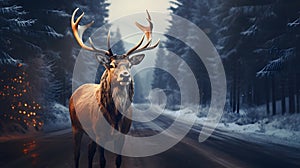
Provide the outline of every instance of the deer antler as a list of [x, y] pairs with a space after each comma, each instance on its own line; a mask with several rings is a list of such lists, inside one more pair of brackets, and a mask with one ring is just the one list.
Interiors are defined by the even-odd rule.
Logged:
[[[144, 32], [144, 34], [141, 39], [137, 44], [137, 45], [130, 49], [130, 51], [129, 49], [125, 55], [125, 57], [126, 57], [132, 54], [144, 51], [153, 49], [158, 46], [158, 45], [160, 41], [159, 39], [154, 45], [150, 46], [149, 45], [151, 44], [152, 40], [152, 34], [153, 24], [149, 13], [148, 10], [146, 10], [148, 18], [146, 18], [149, 23], [149, 26], [144, 26], [140, 24], [137, 22], [135, 22], [136, 26]], [[139, 48], [142, 44], [144, 40], [144, 39], [146, 35], [147, 40], [148, 40], [146, 44], [140, 48]]]
[[81, 26], [83, 25], [79, 25], [79, 23], [83, 17], [84, 16], [84, 12], [77, 18], [75, 22], [74, 23], [74, 18], [76, 14], [79, 9], [80, 8], [76, 8], [73, 13], [71, 19], [71, 25], [73, 32], [75, 38], [78, 43], [83, 49], [99, 53], [100, 54], [103, 56], [109, 57], [113, 55], [113, 54], [110, 48], [110, 35], [108, 32], [107, 42], [108, 50], [99, 49], [95, 47], [93, 42], [91, 38], [89, 38], [89, 42], [91, 45], [91, 47], [88, 46], [84, 44], [82, 39], [83, 33], [95, 22], [93, 21], [88, 24]]

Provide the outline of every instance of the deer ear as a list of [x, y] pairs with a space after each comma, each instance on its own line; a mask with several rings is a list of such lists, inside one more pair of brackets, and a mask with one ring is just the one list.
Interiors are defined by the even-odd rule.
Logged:
[[100, 55], [96, 54], [95, 56], [98, 62], [102, 65], [106, 67], [108, 67], [106, 66], [110, 64], [110, 60], [105, 56]]
[[145, 55], [146, 54], [138, 54], [140, 55], [135, 55], [130, 57], [129, 60], [132, 65], [137, 65], [138, 64], [144, 59]]

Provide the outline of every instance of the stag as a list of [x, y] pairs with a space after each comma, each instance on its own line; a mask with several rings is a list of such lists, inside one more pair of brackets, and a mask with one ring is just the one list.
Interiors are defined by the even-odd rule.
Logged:
[[[73, 13], [71, 19], [71, 25], [74, 36], [79, 45], [84, 49], [95, 53], [97, 61], [105, 67], [105, 70], [101, 78], [100, 84], [85, 84], [79, 87], [72, 95], [70, 99], [69, 109], [71, 118], [74, 141], [74, 153], [75, 167], [79, 167], [80, 149], [82, 136], [87, 133], [79, 119], [79, 115], [89, 116], [96, 111], [90, 110], [92, 105], [97, 107], [96, 112], [101, 113], [101, 118], [96, 120], [90, 119], [93, 125], [101, 124], [101, 122], [108, 122], [112, 129], [123, 134], [128, 134], [132, 121], [130, 117], [132, 113], [132, 102], [134, 90], [133, 80], [130, 71], [131, 67], [140, 63], [144, 58], [145, 54], [136, 54], [144, 51], [153, 49], [159, 45], [159, 40], [153, 45], [151, 45], [152, 37], [151, 37], [153, 25], [149, 14], [147, 10], [147, 18], [146, 18], [150, 25], [148, 26], [144, 26], [136, 22], [135, 23], [137, 27], [141, 29], [144, 33], [140, 41], [123, 55], [114, 55], [110, 46], [110, 33], [108, 33], [107, 40], [107, 50], [96, 48], [91, 38], [89, 38], [90, 47], [84, 43], [82, 39], [84, 31], [90, 27], [95, 22], [92, 22], [86, 25], [79, 25], [80, 20], [84, 17], [84, 12], [74, 21], [78, 8]], [[92, 167], [93, 158], [97, 147], [100, 155], [100, 167], [105, 168], [106, 162], [104, 155], [104, 147], [92, 140], [92, 141], [88, 146], [88, 166]], [[123, 147], [124, 141], [124, 135], [114, 144], [120, 151]], [[118, 152], [115, 162], [117, 168], [120, 167], [122, 158], [120, 152]], [[112, 134], [110, 131], [105, 131], [101, 134], [100, 140], [104, 139]], [[142, 46], [145, 37], [147, 38], [147, 42]]]

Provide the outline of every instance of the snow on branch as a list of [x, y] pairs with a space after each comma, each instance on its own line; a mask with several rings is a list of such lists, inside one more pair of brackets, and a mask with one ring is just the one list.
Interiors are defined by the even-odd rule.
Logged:
[[51, 14], [63, 17], [71, 17], [71, 15], [62, 10], [57, 10], [53, 9], [55, 10], [46, 10], [47, 15], [48, 14]]
[[[58, 61], [61, 57], [60, 58], [60, 54], [59, 52], [51, 51], [47, 51], [42, 55], [42, 59], [43, 59], [45, 64], [41, 67], [41, 71], [44, 72], [46, 72], [53, 73], [54, 70], [57, 65], [56, 66], [57, 59]], [[45, 75], [46, 78], [50, 76], [49, 75]]]
[[21, 61], [19, 60], [17, 60], [13, 58], [7, 53], [2, 51], [0, 57], [0, 65], [10, 65], [17, 66], [21, 65]]
[[47, 35], [51, 37], [58, 38], [62, 38], [63, 36], [63, 34], [58, 33], [53, 29], [55, 28], [51, 28], [53, 27], [47, 25], [46, 27], [45, 25], [46, 33]]
[[260, 13], [258, 12], [264, 11], [264, 15], [262, 16], [267, 17], [273, 16], [277, 15], [273, 12], [273, 6], [272, 4], [268, 4], [268, 5], [249, 6], [241, 6], [231, 7], [228, 14], [237, 16], [237, 15], [242, 13], [247, 15], [250, 16], [255, 16], [255, 14]]
[[229, 58], [234, 55], [238, 53], [237, 52], [236, 48], [231, 49], [229, 52], [228, 52], [221, 57], [223, 58]]
[[8, 20], [11, 24], [21, 27], [29, 27], [33, 25], [36, 21], [36, 19], [22, 20], [24, 19], [18, 18], [13, 18]]
[[293, 58], [296, 56], [296, 49], [294, 48], [290, 48], [288, 49], [280, 50], [279, 54], [282, 56], [278, 58], [269, 62], [263, 69], [258, 72], [257, 72], [256, 76], [259, 77], [266, 77], [274, 75], [283, 70], [285, 65]]
[[300, 18], [299, 18], [294, 21], [287, 24], [287, 26], [292, 27], [296, 27], [300, 25]]
[[24, 41], [27, 46], [32, 50], [37, 52], [38, 53], [42, 53], [42, 51], [41, 47], [37, 46], [37, 45], [27, 41]]
[[282, 70], [284, 62], [285, 61], [281, 58], [277, 58], [279, 59], [276, 59], [268, 63], [263, 69], [258, 72], [256, 76], [259, 77], [264, 77], [271, 76]]
[[5, 7], [1, 7], [0, 9], [0, 13], [3, 14], [10, 14], [23, 15], [27, 13], [28, 12], [22, 11], [20, 11], [24, 8], [22, 6], [12, 5], [14, 6]]
[[268, 53], [269, 51], [269, 49], [264, 49], [261, 48], [257, 49], [253, 51], [255, 54], [259, 54], [264, 55]]
[[251, 36], [256, 34], [254, 33], [256, 33], [258, 29], [256, 25], [252, 25], [252, 26], [247, 29], [247, 30], [240, 33], [242, 35], [247, 36]]

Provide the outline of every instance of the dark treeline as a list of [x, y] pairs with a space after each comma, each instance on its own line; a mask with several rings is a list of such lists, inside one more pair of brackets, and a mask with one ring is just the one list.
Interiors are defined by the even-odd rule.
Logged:
[[[274, 114], [294, 113], [300, 111], [300, 101], [299, 96], [300, 92], [299, 79], [300, 81], [298, 62], [299, 64], [300, 44], [300, 2], [292, 0], [264, 0], [260, 1], [246, 0], [242, 1], [236, 0], [180, 0], [176, 1], [171, 1], [170, 11], [174, 14], [187, 19], [201, 28], [207, 35], [215, 45], [222, 59], [226, 73], [228, 90], [227, 110], [239, 113], [240, 108], [246, 108], [265, 105], [267, 114]], [[167, 37], [168, 40], [163, 44], [167, 50], [160, 49], [158, 55], [165, 53], [167, 55], [171, 52], [181, 56], [190, 66], [197, 80], [201, 97], [201, 104], [205, 105], [209, 104], [210, 98], [210, 84], [206, 70], [190, 47], [171, 37]], [[155, 79], [152, 86], [166, 90], [169, 97], [168, 104], [169, 107], [180, 102], [180, 96], [177, 84], [168, 73], [156, 69], [155, 74]], [[183, 30], [178, 30], [178, 21], [171, 19], [170, 24], [169, 31], [184, 34], [188, 40], [193, 38], [193, 33], [188, 31], [188, 26]], [[158, 57], [157, 63], [172, 68], [170, 61], [162, 57]], [[178, 73], [181, 74], [183, 80], [178, 82], [187, 82], [184, 77], [192, 75], [178, 69]]]
[[[0, 110], [0, 134], [7, 132], [21, 131], [15, 123], [19, 124], [26, 129], [32, 126], [38, 130], [48, 120], [55, 120], [53, 105], [56, 103], [67, 105], [70, 96], [72, 92], [72, 74], [76, 57], [80, 49], [72, 35], [70, 25], [70, 20], [73, 10], [78, 7], [85, 12], [85, 16], [82, 20], [81, 24], [85, 24], [92, 20], [96, 20], [94, 26], [89, 29], [85, 35], [84, 39], [91, 35], [92, 32], [107, 22], [109, 4], [104, 0], [79, 0], [71, 1], [65, 0], [59, 1], [44, 1], [32, 0], [28, 1], [16, 0], [8, 0], [4, 1], [0, 1], [0, 26], [0, 39], [1, 43], [0, 60], [1, 81], [0, 88], [1, 105]], [[103, 34], [102, 40], [106, 40], [106, 34]]]

